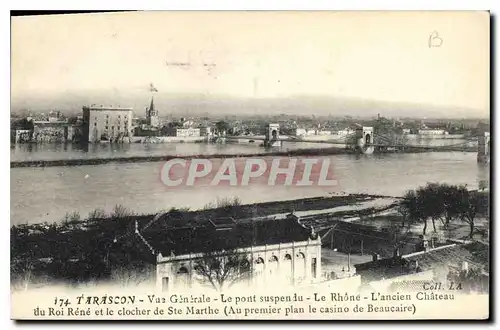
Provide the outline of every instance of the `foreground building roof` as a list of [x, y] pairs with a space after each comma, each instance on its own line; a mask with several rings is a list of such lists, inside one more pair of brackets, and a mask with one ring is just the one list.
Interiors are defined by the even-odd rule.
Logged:
[[216, 250], [240, 248], [305, 241], [309, 239], [316, 239], [317, 235], [312, 228], [302, 225], [297, 217], [291, 215], [286, 218], [271, 220], [244, 220], [236, 221], [230, 218], [218, 219], [211, 219], [200, 225], [194, 226], [188, 225], [184, 227], [168, 227], [160, 220], [139, 233], [156, 253], [160, 253], [164, 256], [169, 255], [180, 255], [206, 252], [210, 250]]

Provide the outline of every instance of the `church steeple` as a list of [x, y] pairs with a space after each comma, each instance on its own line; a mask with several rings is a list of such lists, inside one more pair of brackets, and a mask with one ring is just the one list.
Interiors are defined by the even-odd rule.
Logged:
[[155, 108], [154, 105], [154, 96], [152, 96], [150, 105], [149, 110], [149, 115], [151, 116], [155, 116], [156, 114]]
[[152, 96], [150, 105], [146, 110], [147, 123], [152, 127], [158, 127], [160, 123], [159, 122], [158, 113], [156, 109], [155, 110], [154, 100], [154, 96]]

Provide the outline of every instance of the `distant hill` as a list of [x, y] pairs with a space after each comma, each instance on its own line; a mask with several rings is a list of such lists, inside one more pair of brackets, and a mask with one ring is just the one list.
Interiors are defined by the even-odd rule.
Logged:
[[[212, 115], [217, 116], [229, 114], [236, 115], [252, 114], [259, 115], [279, 114], [298, 115], [336, 116], [373, 117], [379, 113], [385, 117], [452, 118], [489, 118], [489, 114], [458, 107], [454, 108], [436, 106], [421, 104], [395, 103], [371, 100], [339, 98], [324, 96], [295, 96], [287, 98], [271, 98], [255, 99], [197, 94], [184, 95], [159, 93], [155, 95], [155, 104], [162, 117], [169, 114], [190, 116], [201, 115]], [[82, 93], [68, 93], [59, 97], [37, 96], [32, 96], [21, 99], [12, 99], [11, 112], [18, 112], [24, 109], [30, 109], [34, 111], [46, 111], [56, 109], [64, 113], [75, 113], [80, 112], [83, 105], [92, 104], [102, 104], [119, 106], [133, 107], [135, 115], [143, 115], [150, 101], [150, 95], [146, 93], [93, 92], [88, 94]]]

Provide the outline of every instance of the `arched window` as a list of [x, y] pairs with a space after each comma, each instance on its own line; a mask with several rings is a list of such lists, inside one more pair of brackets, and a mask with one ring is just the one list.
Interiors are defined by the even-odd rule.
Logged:
[[270, 276], [277, 276], [278, 270], [278, 262], [279, 262], [277, 257], [273, 255], [273, 256], [270, 257], [268, 264], [268, 271]]
[[180, 275], [189, 274], [189, 272], [187, 268], [186, 267], [183, 267], [179, 268], [179, 269], [177, 273], [178, 274]]
[[181, 286], [184, 286], [189, 285], [189, 272], [187, 268], [183, 266], [178, 269], [177, 274], [178, 281]]
[[278, 262], [278, 258], [277, 257], [273, 255], [269, 260], [269, 262], [273, 263], [274, 262], [278, 263], [276, 262]]
[[292, 257], [289, 253], [284, 256], [284, 260], [282, 266], [281, 264], [281, 269], [282, 277], [284, 277], [289, 283], [293, 283], [293, 268]]
[[264, 260], [260, 257], [259, 257], [255, 259], [254, 264], [255, 262], [254, 269], [254, 273], [256, 280], [258, 284], [263, 284], [264, 278], [264, 269], [265, 265], [264, 264]]

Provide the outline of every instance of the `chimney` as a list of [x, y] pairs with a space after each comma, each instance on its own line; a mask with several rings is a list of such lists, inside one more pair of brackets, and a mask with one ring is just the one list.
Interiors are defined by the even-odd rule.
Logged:
[[426, 252], [429, 250], [429, 241], [426, 239], [424, 239], [422, 243], [422, 249], [425, 253]]
[[379, 254], [375, 253], [372, 255], [372, 261], [378, 261], [380, 258]]
[[424, 235], [420, 235], [419, 237], [420, 239], [420, 243], [418, 247], [419, 249], [419, 251], [423, 251], [425, 252], [427, 251], [429, 247], [429, 243], [427, 239]]
[[463, 261], [462, 263], [461, 270], [465, 272], [468, 272], [469, 268], [468, 266], [468, 262], [467, 261]]
[[437, 246], [438, 238], [439, 237], [433, 236], [431, 240], [431, 244], [430, 244], [431, 246], [429, 247], [434, 248]]
[[394, 249], [393, 254], [393, 258], [397, 258], [400, 257], [400, 250], [401, 249], [398, 248]]

